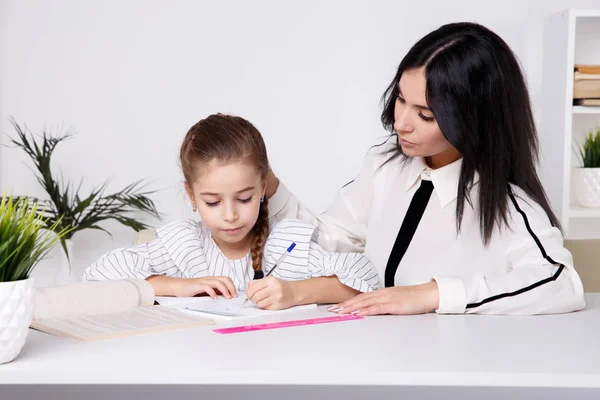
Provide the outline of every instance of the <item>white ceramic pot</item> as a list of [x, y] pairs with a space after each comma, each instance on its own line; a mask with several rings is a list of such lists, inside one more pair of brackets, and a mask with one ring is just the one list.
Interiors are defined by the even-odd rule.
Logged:
[[31, 278], [13, 282], [0, 282], [0, 364], [6, 363], [13, 360], [17, 357], [25, 343], [28, 332], [32, 319], [34, 291], [34, 280]]
[[576, 198], [580, 205], [587, 207], [600, 207], [600, 168], [577, 168], [574, 170], [573, 183]]

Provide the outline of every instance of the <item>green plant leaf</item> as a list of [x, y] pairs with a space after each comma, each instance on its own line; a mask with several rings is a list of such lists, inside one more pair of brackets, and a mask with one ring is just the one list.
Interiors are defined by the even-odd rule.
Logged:
[[600, 168], [600, 127], [599, 125], [595, 132], [593, 130], [588, 132], [582, 145], [579, 146], [580, 150], [579, 151], [582, 164], [583, 168]]
[[15, 202], [7, 191], [0, 202], [0, 282], [6, 282], [27, 279], [32, 269], [68, 231], [68, 229], [59, 230], [59, 224], [47, 225], [41, 214], [37, 212], [37, 204], [30, 205], [29, 198], [20, 198]]
[[103, 221], [114, 220], [137, 231], [148, 228], [147, 224], [134, 218], [134, 214], [141, 213], [159, 219], [160, 215], [153, 201], [150, 197], [156, 191], [147, 190], [148, 181], [144, 180], [139, 180], [128, 185], [116, 192], [107, 194], [108, 181], [93, 189], [86, 195], [81, 195], [82, 179], [76, 187], [67, 182], [63, 178], [57, 179], [51, 169], [52, 155], [57, 145], [73, 136], [72, 131], [54, 137], [44, 130], [37, 139], [26, 127], [22, 128], [12, 117], [10, 121], [16, 131], [16, 138], [10, 138], [10, 143], [24, 151], [30, 159], [33, 165], [36, 178], [47, 194], [49, 198], [37, 202], [38, 206], [37, 213], [43, 217], [42, 222], [48, 227], [55, 225], [59, 231], [64, 231], [61, 242], [66, 254], [67, 251], [65, 240], [71, 238], [76, 232], [86, 229], [98, 229], [110, 234], [107, 230], [97, 225]]

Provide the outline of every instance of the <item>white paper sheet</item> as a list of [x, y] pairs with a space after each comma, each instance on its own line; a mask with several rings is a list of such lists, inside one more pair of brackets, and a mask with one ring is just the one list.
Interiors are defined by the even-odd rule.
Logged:
[[237, 298], [227, 299], [221, 296], [218, 299], [214, 300], [209, 297], [194, 297], [184, 298], [162, 297], [156, 297], [156, 301], [162, 305], [209, 318], [228, 320], [232, 320], [242, 318], [261, 317], [275, 314], [316, 308], [316, 304], [305, 305], [292, 307], [284, 310], [264, 310], [259, 308], [249, 300], [243, 307], [242, 304], [246, 298], [245, 294], [240, 293]]

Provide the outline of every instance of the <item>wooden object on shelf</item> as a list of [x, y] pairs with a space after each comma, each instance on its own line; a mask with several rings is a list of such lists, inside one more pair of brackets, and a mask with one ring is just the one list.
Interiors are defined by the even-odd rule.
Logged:
[[600, 98], [591, 98], [589, 99], [576, 99], [574, 102], [575, 105], [588, 106], [600, 106]]
[[600, 74], [600, 65], [593, 65], [575, 64], [574, 69], [575, 67], [575, 70], [583, 74]]
[[[596, 73], [583, 73], [576, 65], [574, 74], [573, 95], [573, 99], [579, 99], [592, 98], [596, 99], [600, 98], [600, 72]], [[600, 70], [600, 66], [589, 66], [590, 67], [583, 70], [588, 71], [594, 71], [596, 67]]]

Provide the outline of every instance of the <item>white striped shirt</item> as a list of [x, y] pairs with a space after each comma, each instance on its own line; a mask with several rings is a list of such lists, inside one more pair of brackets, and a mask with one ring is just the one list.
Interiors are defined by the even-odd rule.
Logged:
[[[184, 220], [172, 223], [156, 231], [156, 239], [128, 248], [118, 249], [106, 254], [88, 268], [84, 274], [84, 281], [136, 278], [143, 279], [153, 275], [160, 275], [183, 278], [197, 278], [209, 276], [225, 276], [231, 278], [238, 291], [244, 291], [254, 276], [250, 252], [241, 260], [231, 260], [226, 257], [215, 243], [210, 232], [202, 223], [191, 220]], [[267, 274], [293, 241], [297, 245], [274, 271], [271, 275], [284, 280], [300, 280], [325, 276], [337, 276], [342, 283], [362, 292], [373, 290], [380, 287], [379, 275], [368, 258], [360, 253], [328, 253], [316, 241], [317, 232], [315, 226], [305, 222], [294, 220], [283, 220], [272, 225], [263, 252], [263, 271]]]

